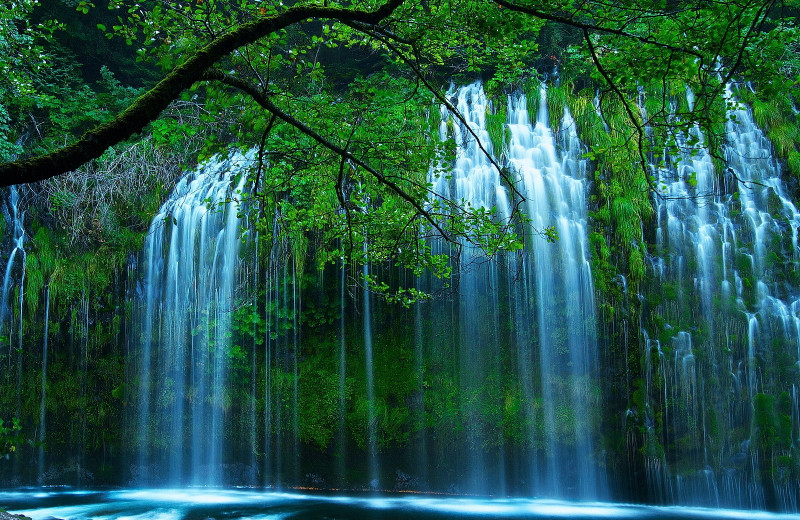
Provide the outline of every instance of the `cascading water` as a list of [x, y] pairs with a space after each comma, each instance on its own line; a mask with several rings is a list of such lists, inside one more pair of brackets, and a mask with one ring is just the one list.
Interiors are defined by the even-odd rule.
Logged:
[[15, 260], [19, 257], [24, 258], [25, 254], [24, 245], [25, 233], [23, 228], [24, 212], [20, 212], [19, 205], [19, 194], [16, 186], [11, 186], [9, 190], [9, 199], [3, 209], [4, 217], [6, 222], [12, 224], [11, 237], [11, 248], [5, 268], [0, 303], [0, 334], [5, 334], [11, 327], [11, 320], [10, 311], [11, 303], [9, 297], [14, 274]]
[[[273, 392], [274, 381], [273, 376], [279, 362], [277, 350], [279, 346], [276, 341], [279, 337], [278, 332], [281, 328], [278, 322], [278, 313], [266, 312], [265, 350], [264, 355], [265, 365], [264, 420], [265, 441], [264, 446], [264, 473], [267, 479], [275, 485], [280, 486], [280, 476], [282, 471], [281, 446], [281, 415], [280, 396], [275, 396]], [[281, 256], [282, 251], [278, 244], [270, 248], [270, 261], [266, 279], [265, 302], [265, 308], [270, 311], [279, 305], [277, 280], [279, 280], [279, 274], [277, 258]], [[276, 223], [272, 226], [275, 233]], [[277, 406], [272, 405], [277, 401]]]
[[[516, 305], [525, 308], [519, 297], [533, 291], [536, 295], [536, 315], [542, 396], [546, 425], [547, 457], [553, 494], [562, 494], [565, 481], [559, 474], [571, 465], [577, 472], [569, 477], [573, 487], [570, 493], [585, 498], [598, 496], [600, 484], [594, 469], [592, 438], [594, 430], [590, 412], [596, 405], [590, 378], [596, 359], [596, 343], [594, 293], [589, 257], [587, 219], [587, 167], [571, 116], [567, 110], [562, 118], [558, 152], [548, 121], [546, 90], [540, 90], [539, 113], [533, 126], [528, 122], [527, 103], [523, 95], [513, 96], [509, 102], [510, 132], [509, 161], [522, 178], [527, 205], [526, 216], [530, 218], [534, 233], [553, 225], [558, 237], [554, 245], [539, 237], [532, 239], [532, 258], [524, 258], [524, 271], [529, 272], [524, 291], [515, 293]], [[566, 439], [572, 443], [566, 446], [561, 442]]]
[[[641, 239], [652, 254], [646, 278], [629, 282], [617, 273], [612, 291], [598, 293], [616, 306], [599, 334], [587, 242], [588, 166], [569, 111], [551, 128], [546, 90], [490, 102], [478, 82], [448, 93], [466, 122], [441, 110], [440, 139], [456, 146], [455, 160], [431, 172], [431, 190], [464, 207], [494, 211], [524, 238], [522, 250], [487, 258], [481, 249], [467, 245], [454, 263], [453, 287], [376, 260], [361, 267], [338, 261], [309, 269], [318, 237], [290, 220], [305, 201], [295, 193], [276, 192], [273, 220], [251, 240], [240, 196], [252, 155], [215, 159], [182, 180], [153, 221], [141, 259], [142, 273], [129, 264], [128, 279], [139, 279], [140, 313], [132, 313], [136, 338], [128, 341], [127, 307], [98, 289], [102, 281], [70, 279], [66, 264], [56, 262], [45, 280], [34, 276], [34, 255], [61, 240], [28, 239], [18, 188], [10, 188], [3, 203], [4, 276], [0, 293], [0, 330], [3, 420], [21, 419], [24, 441], [17, 442], [15, 462], [0, 457], [3, 484], [54, 483], [119, 483], [117, 465], [127, 457], [135, 484], [304, 486], [594, 499], [612, 496], [658, 503], [797, 511], [800, 507], [800, 216], [766, 138], [747, 109], [733, 105], [721, 148], [711, 151], [699, 126], [677, 137], [682, 152], [663, 151], [663, 164], [653, 156], [654, 220], [643, 223]], [[557, 516], [636, 515], [625, 505], [602, 509], [554, 501], [447, 499], [435, 499], [437, 510], [538, 517], [549, 507], [564, 508]], [[170, 506], [170, 499], [143, 493], [163, 512], [251, 516], [277, 495], [216, 492], [217, 505]], [[407, 309], [387, 303], [366, 287], [370, 277], [435, 293], [436, 298]], [[137, 492], [100, 493], [85, 516], [144, 515]], [[432, 501], [369, 496], [368, 510], [401, 504], [401, 515]], [[130, 445], [117, 441], [114, 407], [128, 409]], [[124, 346], [134, 345], [124, 380], [113, 377]], [[351, 498], [298, 498], [326, 511]], [[686, 508], [638, 508], [646, 516], [680, 516]], [[457, 254], [455, 245], [431, 241], [433, 253]], [[73, 397], [68, 414], [59, 409], [59, 392]], [[85, 500], [82, 493], [63, 493], [65, 502]], [[55, 509], [36, 517], [79, 514]], [[539, 234], [549, 228], [557, 238], [552, 243]], [[182, 495], [197, 502], [207, 491]], [[725, 512], [692, 511], [700, 518]], [[606, 485], [605, 468], [617, 481]], [[55, 500], [49, 491], [33, 498]], [[119, 269], [111, 286], [126, 277]], [[101, 504], [108, 498], [128, 504]], [[234, 502], [238, 512], [222, 510]]]
[[[663, 435], [649, 439], [648, 457], [662, 459], [659, 491], [653, 493], [666, 501], [701, 502], [716, 506], [797, 508], [787, 469], [782, 466], [780, 451], [789, 449], [798, 432], [796, 391], [789, 373], [779, 365], [797, 365], [800, 318], [796, 279], [790, 279], [799, 267], [798, 230], [800, 215], [785, 192], [769, 142], [754, 124], [749, 110], [741, 106], [730, 112], [723, 149], [726, 172], [716, 172], [711, 155], [704, 147], [704, 136], [696, 126], [680, 143], [686, 150], [680, 158], [666, 156], [667, 167], [655, 170], [661, 193], [655, 199], [657, 225], [655, 237], [657, 257], [653, 258], [654, 274], [659, 281], [660, 301], [655, 311], [665, 322], [648, 342], [648, 374], [657, 374], [648, 385], [648, 422], [663, 413]], [[764, 429], [774, 427], [773, 420], [786, 425], [779, 439], [766, 439]], [[675, 465], [692, 468], [688, 471], [675, 471]]]
[[300, 439], [300, 386], [301, 326], [303, 253], [294, 250], [297, 244], [293, 244], [281, 233], [280, 222], [284, 217], [276, 211], [272, 225], [272, 242], [267, 263], [265, 302], [266, 310], [265, 366], [264, 455], [263, 473], [265, 484], [279, 488], [297, 484], [300, 480], [302, 457]]
[[42, 345], [42, 364], [41, 383], [40, 404], [39, 427], [38, 442], [40, 443], [38, 461], [38, 478], [40, 485], [43, 481], [45, 464], [45, 459], [44, 444], [46, 436], [46, 399], [47, 377], [48, 344], [49, 336], [50, 291], [48, 287], [45, 290], [45, 304], [44, 327]]
[[[481, 415], [482, 405], [475, 396], [483, 393], [483, 385], [496, 363], [498, 320], [496, 313], [497, 306], [485, 296], [497, 294], [491, 289], [498, 286], [500, 273], [495, 262], [485, 263], [481, 252], [467, 245], [462, 254], [462, 262], [469, 267], [458, 274], [458, 292], [451, 307], [442, 309], [443, 318], [453, 320], [452, 355], [448, 351], [445, 356], [455, 355], [458, 362], [453, 368], [457, 372], [459, 406], [465, 416], [468, 429], [465, 433], [467, 445], [461, 454], [463, 467], [458, 471], [463, 475], [460, 492], [487, 493], [487, 474], [503, 489], [502, 446], [493, 455], [482, 448], [487, 437], [486, 422]], [[442, 121], [440, 125], [440, 140], [454, 139], [458, 148], [452, 171], [433, 179], [434, 192], [447, 199], [461, 202], [477, 208], [498, 208], [500, 215], [508, 215], [508, 201], [498, 173], [479, 144], [491, 153], [491, 142], [486, 127], [486, 114], [489, 104], [481, 85], [477, 83], [459, 89], [453, 95], [456, 107], [481, 143], [459, 123], [452, 124], [453, 135], [449, 135], [448, 128], [449, 112], [442, 106]], [[434, 244], [434, 252], [452, 254], [449, 244]]]
[[[603, 486], [595, 458], [597, 447], [593, 446], [595, 414], [600, 402], [590, 376], [595, 367], [596, 347], [593, 288], [587, 243], [586, 161], [580, 158], [581, 149], [569, 111], [565, 113], [560, 135], [554, 136], [548, 121], [545, 88], [539, 92], [539, 116], [531, 123], [524, 94], [509, 95], [506, 128], [510, 137], [505, 154], [508, 167], [518, 181], [517, 189], [525, 197], [524, 212], [528, 222], [521, 225], [525, 243], [523, 253], [485, 262], [480, 251], [466, 247], [461, 262], [467, 266], [458, 275], [458, 297], [453, 315], [457, 317], [460, 394], [470, 430], [467, 436], [467, 490], [471, 492], [504, 491], [505, 474], [517, 475], [527, 493], [594, 498], [601, 494]], [[497, 208], [497, 215], [505, 219], [513, 214], [511, 198], [495, 167], [467, 129], [455, 122], [452, 133], [458, 147], [453, 173], [433, 179], [435, 193], [477, 208]], [[493, 435], [485, 409], [475, 395], [486, 390], [486, 381], [499, 376], [505, 362], [515, 367], [518, 377], [507, 391], [514, 392], [527, 443], [537, 448], [514, 461], [515, 468], [506, 468], [507, 454], [501, 441], [491, 453], [484, 449]], [[480, 83], [460, 88], [454, 95], [456, 106], [488, 152], [492, 153], [484, 116], [490, 108]], [[554, 244], [538, 234], [553, 226], [559, 237]], [[447, 138], [447, 113], [443, 113], [441, 139]], [[510, 338], [511, 354], [500, 344]]]
[[146, 481], [160, 480], [157, 476], [165, 476], [168, 483], [215, 484], [221, 482], [221, 472], [224, 462], [225, 410], [231, 397], [225, 390], [228, 359], [234, 354], [230, 341], [231, 317], [234, 307], [240, 237], [239, 203], [246, 176], [242, 174], [237, 182], [233, 177], [245, 171], [253, 157], [237, 154], [226, 160], [214, 159], [197, 171], [181, 180], [152, 223], [145, 246], [146, 270], [142, 344], [139, 373], [138, 435], [140, 446], [157, 446], [155, 453], [142, 448], [139, 459]]
[[[508, 97], [506, 161], [527, 201], [523, 206], [527, 219], [519, 225], [526, 244], [523, 252], [488, 261], [476, 247], [465, 251], [457, 296], [451, 303], [433, 302], [431, 310], [451, 320], [455, 333], [441, 346], [433, 343], [424, 308], [415, 309], [412, 365], [420, 380], [414, 399], [414, 422], [422, 427], [415, 447], [410, 447], [413, 476], [397, 470], [405, 486], [417, 485], [469, 493], [504, 492], [595, 498], [603, 491], [596, 458], [594, 423], [599, 399], [590, 379], [596, 350], [593, 291], [586, 244], [586, 166], [571, 118], [566, 112], [558, 136], [549, 128], [545, 89], [539, 91], [539, 117], [531, 123], [523, 94]], [[145, 246], [142, 332], [137, 427], [140, 450], [141, 481], [156, 481], [156, 470], [170, 483], [211, 484], [226, 482], [219, 474], [226, 445], [222, 435], [226, 377], [224, 352], [230, 341], [230, 312], [238, 251], [236, 203], [220, 211], [208, 211], [221, 201], [235, 198], [231, 172], [247, 159], [237, 158], [230, 162], [214, 161], [181, 181], [153, 221]], [[263, 448], [262, 483], [277, 487], [299, 484], [304, 463], [299, 431], [308, 418], [302, 417], [300, 365], [309, 351], [302, 341], [302, 245], [291, 243], [280, 229], [282, 217], [276, 212], [264, 285], [264, 369], [248, 372], [264, 379], [263, 409], [248, 414], [263, 418], [264, 441], [249, 443]], [[348, 354], [345, 278], [343, 265], [337, 302], [340, 315], [335, 374], [340, 414], [337, 433], [340, 461], [337, 480], [352, 485], [352, 460], [344, 434], [355, 426], [346, 422], [352, 377], [363, 382], [363, 395], [354, 397], [358, 420], [363, 420], [363, 460], [358, 464], [362, 486], [374, 489], [386, 485], [378, 428], [392, 407], [377, 400], [377, 365], [383, 347], [374, 340], [379, 309], [366, 285], [354, 302], [357, 315], [350, 327], [361, 332], [363, 348]], [[497, 208], [500, 219], [513, 217], [512, 198], [487, 154], [492, 152], [485, 117], [489, 105], [480, 83], [457, 90], [458, 108], [483, 143], [484, 151], [460, 124], [450, 125], [459, 150], [449, 179], [436, 181], [438, 193], [476, 208]], [[428, 403], [440, 389], [426, 382], [431, 379], [458, 389], [452, 395], [465, 430], [459, 443], [424, 431], [424, 425], [439, 407]], [[560, 238], [554, 244], [538, 236], [538, 232], [552, 226]], [[445, 368], [446, 375], [436, 374], [431, 359], [454, 364]], [[454, 471], [436, 472], [432, 457]], [[365, 265], [359, 276], [367, 281], [373, 266]], [[498, 419], [496, 411], [508, 408], [514, 415]], [[442, 139], [447, 138], [447, 115], [442, 121]], [[364, 360], [356, 364], [348, 362], [349, 354]], [[258, 383], [245, 385], [254, 396]], [[503, 380], [509, 370], [517, 376]]]
[[[26, 256], [25, 245], [26, 234], [24, 228], [25, 211], [20, 211], [19, 191], [16, 186], [11, 186], [9, 190], [9, 198], [3, 209], [3, 215], [6, 222], [11, 224], [11, 248], [5, 268], [2, 289], [0, 296], [0, 340], [7, 342], [8, 356], [8, 368], [12, 363], [14, 345], [17, 349], [16, 361], [17, 365], [17, 413], [19, 413], [20, 387], [20, 380], [22, 372], [22, 346], [23, 332], [22, 307], [24, 300], [24, 285]], [[19, 322], [14, 322], [13, 303], [11, 299], [13, 286], [17, 287], [18, 293], [17, 297]]]
[[[14, 416], [19, 418], [22, 409], [23, 351], [23, 311], [27, 252], [25, 248], [26, 233], [24, 228], [25, 211], [21, 210], [19, 190], [16, 186], [10, 186], [8, 199], [3, 207], [3, 215], [6, 225], [5, 233], [9, 233], [8, 224], [10, 224], [10, 251], [5, 267], [2, 288], [0, 295], [0, 342], [3, 342], [3, 350], [7, 350], [6, 370], [3, 379], [6, 384], [15, 388]], [[42, 471], [43, 461], [40, 455], [37, 466], [39, 476]], [[16, 377], [12, 379], [12, 365], [16, 365]], [[15, 287], [17, 292], [16, 299], [12, 291]], [[19, 465], [19, 459], [15, 459], [15, 465]], [[16, 320], [14, 310], [16, 302]]]
[[378, 470], [377, 437], [375, 419], [375, 392], [372, 329], [373, 328], [371, 295], [369, 289], [369, 264], [365, 263], [362, 270], [363, 280], [363, 286], [362, 297], [365, 364], [367, 408], [367, 444], [368, 448], [369, 484], [370, 488], [374, 490], [380, 489], [379, 468]]
[[337, 485], [343, 488], [346, 484], [346, 459], [347, 449], [345, 415], [347, 407], [346, 396], [347, 356], [346, 321], [347, 302], [346, 295], [346, 264], [342, 262], [339, 275], [339, 301], [338, 362], [338, 394], [337, 457]]

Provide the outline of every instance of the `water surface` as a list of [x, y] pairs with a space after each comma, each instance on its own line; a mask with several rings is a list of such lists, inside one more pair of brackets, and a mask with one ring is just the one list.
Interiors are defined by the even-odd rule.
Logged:
[[586, 502], [574, 502], [540, 499], [469, 498], [420, 495], [346, 496], [273, 492], [269, 491], [206, 489], [182, 489], [87, 491], [24, 490], [0, 492], [0, 507], [39, 520], [56, 518], [63, 519], [131, 520], [137, 519], [172, 520], [248, 519], [256, 520], [299, 519], [359, 520], [366, 519], [442, 519], [498, 518], [505, 519], [679, 519], [734, 519], [763, 520], [798, 518], [798, 516], [751, 511]]

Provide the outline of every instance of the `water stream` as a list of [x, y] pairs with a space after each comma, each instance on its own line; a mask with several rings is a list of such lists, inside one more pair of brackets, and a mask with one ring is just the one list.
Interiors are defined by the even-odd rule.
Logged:
[[[152, 222], [145, 245], [146, 277], [144, 284], [145, 299], [139, 371], [140, 387], [137, 428], [140, 447], [139, 462], [144, 473], [139, 477], [144, 481], [166, 482], [172, 484], [206, 484], [220, 482], [224, 445], [224, 403], [232, 397], [226, 394], [227, 357], [224, 346], [229, 341], [240, 243], [239, 203], [246, 176], [235, 177], [252, 159], [238, 154], [228, 159], [212, 159], [196, 172], [182, 179]], [[151, 469], [150, 462], [166, 460], [165, 467]]]
[[386, 497], [346, 496], [322, 494], [268, 493], [246, 490], [136, 489], [101, 492], [0, 492], [0, 502], [36, 520], [54, 518], [119, 520], [130, 519], [183, 520], [213, 518], [248, 519], [255, 520], [335, 518], [345, 520], [365, 520], [370, 519], [399, 520], [411, 518], [425, 520], [445, 520], [469, 518], [484, 519], [596, 519], [689, 520], [712, 519], [722, 520], [747, 518], [753, 520], [787, 520], [793, 516], [762, 512], [682, 507], [664, 507], [594, 502], [571, 502], [537, 499], [494, 499], [429, 496], [390, 496]]
[[[20, 200], [19, 189], [15, 186], [10, 186], [7, 203], [3, 208], [3, 216], [7, 225], [11, 224], [10, 233], [11, 237], [10, 250], [5, 267], [2, 288], [0, 295], [0, 339], [5, 345], [8, 351], [7, 364], [10, 373], [12, 363], [16, 364], [16, 387], [17, 391], [16, 402], [16, 412], [19, 416], [21, 393], [23, 332], [23, 316], [22, 311], [24, 299], [26, 251], [25, 246], [26, 235], [24, 227], [25, 211], [20, 209]], [[13, 305], [14, 305], [12, 288], [16, 288], [17, 320], [14, 319]]]
[[[720, 176], [704, 143], [706, 138], [696, 126], [681, 142], [682, 156], [665, 156], [666, 167], [655, 169], [661, 196], [655, 197], [656, 218], [655, 253], [651, 260], [659, 294], [655, 311], [664, 321], [647, 341], [648, 413], [650, 423], [663, 412], [663, 435], [652, 444], [651, 457], [662, 458], [658, 480], [665, 500], [682, 502], [710, 500], [739, 507], [762, 507], [767, 503], [782, 503], [785, 508], [796, 509], [794, 485], [775, 474], [770, 485], [766, 485], [756, 441], [762, 427], [754, 410], [764, 405], [788, 416], [791, 439], [796, 437], [800, 425], [780, 408], [798, 409], [795, 386], [773, 376], [773, 363], [798, 363], [798, 290], [789, 276], [798, 269], [798, 230], [800, 214], [785, 192], [771, 146], [745, 106], [732, 110], [722, 150], [727, 170]], [[675, 475], [663, 458], [681, 461], [694, 460], [700, 471]], [[715, 442], [720, 430], [725, 431], [730, 442]], [[772, 404], [775, 395], [786, 405]], [[772, 490], [779, 496], [764, 496]]]
[[[472, 132], [443, 111], [440, 139], [454, 139], [458, 147], [452, 171], [432, 179], [435, 193], [474, 208], [495, 208], [500, 219], [512, 216], [519, 201], [474, 137], [478, 136], [487, 152], [503, 158], [525, 203], [520, 206], [527, 221], [519, 228], [525, 244], [522, 252], [487, 260], [483, 251], [467, 245], [462, 253], [454, 311], [440, 309], [443, 318], [458, 316], [452, 327], [458, 332], [458, 377], [464, 413], [475, 416], [463, 450], [467, 454], [468, 490], [474, 492], [506, 491], [505, 476], [516, 473], [525, 484], [520, 491], [537, 495], [591, 498], [603, 495], [604, 483], [597, 462], [595, 412], [600, 403], [590, 375], [596, 368], [597, 337], [595, 328], [594, 291], [589, 261], [587, 215], [587, 164], [569, 112], [565, 111], [559, 135], [550, 128], [545, 89], [539, 90], [539, 113], [528, 115], [526, 97], [520, 93], [507, 96], [506, 150], [493, 150], [486, 123], [486, 112], [493, 110], [479, 82], [459, 89], [451, 95]], [[509, 355], [516, 374], [515, 380], [495, 383], [507, 386], [506, 402], [513, 396], [520, 408], [518, 416], [527, 442], [539, 448], [514, 461], [514, 468], [506, 467], [508, 451], [498, 442], [486, 404], [472, 396], [488, 390], [485, 381], [500, 377]], [[489, 460], [485, 449], [476, 449], [490, 442], [498, 443]], [[542, 235], [550, 227], [559, 238], [553, 243]], [[439, 252], [450, 247], [442, 243]], [[510, 341], [510, 353], [504, 343]]]

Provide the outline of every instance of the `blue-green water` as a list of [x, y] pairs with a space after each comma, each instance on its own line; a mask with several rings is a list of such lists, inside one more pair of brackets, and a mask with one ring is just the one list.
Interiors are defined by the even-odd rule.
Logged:
[[363, 520], [487, 518], [512, 519], [620, 519], [626, 518], [649, 519], [739, 519], [758, 520], [800, 518], [796, 515], [785, 515], [761, 512], [682, 507], [663, 507], [628, 504], [577, 502], [529, 499], [509, 499], [395, 495], [379, 496], [341, 496], [324, 494], [304, 494], [249, 490], [185, 489], [92, 491], [57, 491], [32, 489], [0, 492], [0, 506], [11, 512], [23, 514], [37, 520], [51, 519], [144, 520], [298, 519]]

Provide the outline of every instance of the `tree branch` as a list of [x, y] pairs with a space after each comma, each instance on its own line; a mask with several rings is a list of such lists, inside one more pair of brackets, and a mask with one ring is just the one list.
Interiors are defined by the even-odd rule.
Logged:
[[588, 29], [584, 28], [583, 35], [588, 47], [592, 59], [597, 69], [608, 84], [610, 89], [617, 95], [638, 135], [637, 144], [637, 150], [639, 157], [639, 162], [648, 185], [655, 194], [659, 195], [658, 191], [654, 185], [649, 174], [649, 170], [647, 161], [642, 144], [645, 138], [645, 133], [644, 129], [637, 119], [629, 104], [625, 95], [613, 81], [609, 73], [601, 63], [595, 47], [591, 39]]
[[0, 186], [35, 182], [74, 170], [88, 161], [99, 157], [109, 148], [140, 132], [149, 123], [155, 120], [164, 109], [185, 90], [198, 81], [205, 72], [221, 59], [237, 49], [275, 32], [311, 18], [361, 22], [368, 24], [375, 24], [390, 16], [405, 0], [389, 0], [375, 11], [362, 11], [340, 8], [313, 6], [292, 7], [280, 14], [266, 17], [244, 24], [214, 40], [198, 51], [164, 77], [159, 83], [136, 100], [132, 105], [111, 120], [85, 133], [77, 142], [41, 156], [24, 160], [0, 164]]
[[247, 94], [262, 107], [336, 154], [368, 172], [380, 183], [389, 188], [408, 203], [447, 241], [454, 242], [453, 238], [445, 231], [428, 211], [424, 209], [419, 201], [382, 173], [360, 159], [345, 148], [339, 146], [324, 137], [274, 104], [271, 99], [251, 85], [240, 79], [226, 74], [221, 71], [212, 69], [205, 72], [200, 78], [207, 81], [217, 81], [238, 89]]
[[[484, 145], [479, 136], [455, 106], [434, 86], [427, 79], [414, 59], [408, 57], [395, 45], [388, 38], [395, 38], [384, 31], [373, 31], [357, 22], [342, 22], [378, 40], [410, 67], [416, 76], [438, 101], [444, 105], [447, 109], [461, 124], [466, 131], [472, 136], [481, 152], [497, 171], [499, 176], [505, 181], [516, 197], [517, 202], [514, 207], [514, 212], [526, 199], [525, 195], [517, 189], [515, 180], [510, 177]], [[416, 50], [415, 44], [411, 42], [412, 49]], [[383, 38], [381, 34], [387, 35]]]
[[633, 39], [646, 44], [670, 50], [676, 52], [688, 54], [696, 57], [702, 60], [704, 57], [702, 53], [694, 49], [685, 47], [679, 47], [628, 32], [620, 29], [616, 29], [592, 23], [583, 22], [576, 20], [572, 17], [567, 17], [541, 11], [528, 6], [523, 6], [504, 0], [494, 0], [494, 2], [500, 6], [516, 12], [527, 14], [540, 19], [559, 23], [581, 29], [585, 31], [596, 31], [615, 35]]

